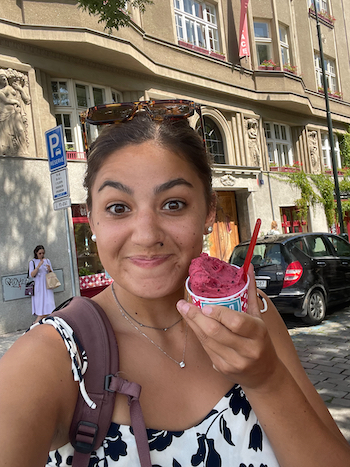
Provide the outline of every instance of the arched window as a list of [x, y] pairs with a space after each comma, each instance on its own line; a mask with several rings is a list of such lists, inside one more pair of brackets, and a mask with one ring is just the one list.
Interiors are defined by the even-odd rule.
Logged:
[[[221, 164], [226, 164], [225, 157], [223, 139], [220, 131], [218, 127], [214, 121], [210, 118], [207, 115], [202, 118], [204, 119], [205, 133], [207, 148], [209, 152], [214, 158], [214, 163]], [[197, 123], [197, 129], [200, 125], [199, 120]]]

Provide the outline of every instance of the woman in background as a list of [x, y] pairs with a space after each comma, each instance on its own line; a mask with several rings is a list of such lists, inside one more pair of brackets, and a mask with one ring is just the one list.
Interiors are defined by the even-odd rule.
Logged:
[[29, 275], [35, 279], [35, 293], [32, 297], [32, 314], [36, 316], [35, 324], [41, 319], [49, 315], [55, 308], [54, 294], [52, 289], [47, 289], [46, 284], [46, 274], [52, 271], [51, 261], [45, 257], [45, 248], [41, 245], [37, 245], [34, 250], [34, 259], [29, 262]]

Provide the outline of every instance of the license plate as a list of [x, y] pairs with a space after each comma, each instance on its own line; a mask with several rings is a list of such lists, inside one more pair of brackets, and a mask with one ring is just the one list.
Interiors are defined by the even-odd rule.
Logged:
[[256, 284], [259, 289], [265, 289], [267, 286], [267, 280], [262, 280], [256, 279]]

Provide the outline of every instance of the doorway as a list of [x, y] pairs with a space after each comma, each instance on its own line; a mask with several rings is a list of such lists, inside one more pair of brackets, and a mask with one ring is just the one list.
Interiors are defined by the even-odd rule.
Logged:
[[209, 238], [210, 246], [210, 255], [218, 258], [224, 261], [228, 261], [234, 248], [239, 242], [238, 223], [235, 193], [233, 191], [225, 192], [221, 191], [216, 193], [218, 199], [216, 221], [213, 226], [213, 231]]

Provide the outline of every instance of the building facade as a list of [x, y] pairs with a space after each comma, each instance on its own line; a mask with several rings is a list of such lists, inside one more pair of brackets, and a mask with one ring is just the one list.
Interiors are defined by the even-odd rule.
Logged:
[[[132, 25], [108, 34], [98, 19], [83, 12], [73, 0], [8, 0], [0, 5], [0, 242], [2, 254], [0, 258], [0, 329], [2, 333], [24, 328], [31, 323], [30, 299], [24, 297], [23, 286], [28, 264], [36, 244], [43, 244], [55, 269], [61, 271], [64, 283], [55, 295], [57, 305], [76, 291], [89, 296], [111, 281], [99, 260], [95, 245], [91, 242], [84, 203], [85, 193], [82, 184], [86, 162], [78, 113], [90, 106], [111, 102], [180, 98], [193, 100], [201, 104], [204, 117], [207, 145], [214, 158], [213, 185], [218, 194], [219, 206], [214, 230], [204, 244], [212, 254], [226, 260], [238, 242], [249, 238], [257, 218], [262, 218], [262, 232], [269, 230], [271, 221], [276, 219], [280, 231], [292, 232], [296, 230], [323, 231], [329, 229], [322, 205], [310, 206], [307, 216], [300, 220], [295, 200], [300, 197], [300, 190], [286, 181], [282, 174], [302, 169], [309, 174], [326, 173], [332, 166], [325, 108], [324, 89], [313, 3], [308, 0], [251, 0], [248, 5], [245, 47], [249, 44], [250, 54], [240, 57], [240, 21], [241, 3], [237, 0], [163, 0], [147, 6], [145, 14], [132, 10]], [[347, 24], [350, 8], [349, 1], [316, 1], [320, 19], [331, 115], [335, 134], [346, 132], [350, 124], [350, 57]], [[45, 131], [62, 124], [67, 154], [71, 206], [66, 221], [64, 210], [53, 211], [51, 184], [45, 140]], [[92, 126], [87, 129], [90, 142], [98, 135], [98, 128]], [[338, 141], [335, 135], [335, 148], [340, 168], [341, 164]], [[190, 124], [199, 125], [194, 115]]]

